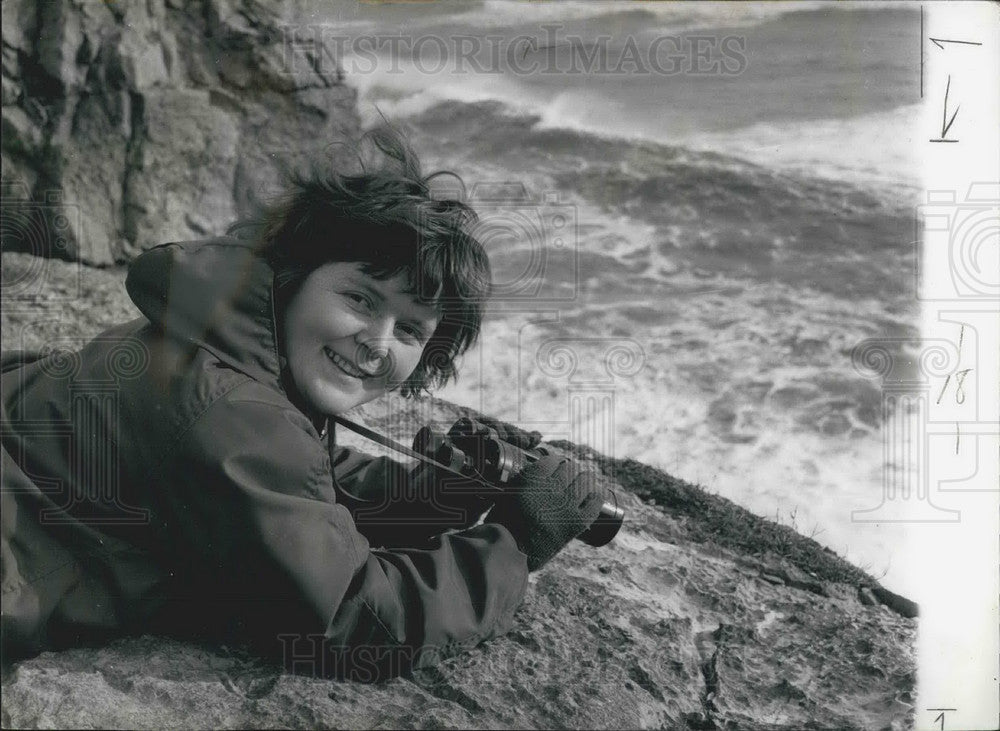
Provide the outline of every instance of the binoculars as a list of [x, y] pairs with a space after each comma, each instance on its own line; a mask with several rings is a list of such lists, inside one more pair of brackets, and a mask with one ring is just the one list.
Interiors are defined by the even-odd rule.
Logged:
[[[425, 425], [417, 432], [413, 443], [413, 450], [463, 476], [487, 483], [500, 491], [527, 466], [546, 453], [539, 450], [525, 450], [510, 442], [501, 439], [497, 430], [473, 419], [463, 417], [457, 420], [444, 436]], [[613, 490], [602, 486], [604, 500], [600, 513], [593, 523], [577, 537], [589, 545], [597, 547], [607, 544], [615, 537], [624, 520], [624, 510], [619, 507], [619, 498]]]

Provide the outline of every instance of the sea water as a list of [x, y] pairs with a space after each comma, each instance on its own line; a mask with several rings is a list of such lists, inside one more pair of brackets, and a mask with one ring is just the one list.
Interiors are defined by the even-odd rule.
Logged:
[[[459, 173], [482, 216], [479, 232], [491, 254], [499, 294], [477, 347], [464, 358], [461, 378], [439, 395], [561, 437], [655, 465], [766, 516], [791, 524], [905, 593], [905, 526], [856, 521], [854, 513], [879, 506], [887, 471], [909, 468], [883, 458], [881, 385], [852, 364], [852, 349], [866, 338], [916, 338], [914, 209], [921, 184], [913, 143], [919, 98], [918, 10], [890, 5], [721, 4], [486, 3], [464, 6], [435, 4], [419, 16], [396, 5], [383, 15], [362, 9], [329, 20], [346, 34], [385, 34], [446, 39], [360, 57], [348, 49], [341, 61], [368, 123], [383, 116], [405, 127], [430, 169], [443, 167]], [[503, 64], [476, 73], [447, 52], [461, 36], [538, 39], [524, 53], [549, 53], [552, 67], [573, 62], [564, 40], [600, 43], [611, 57], [632, 37], [640, 49], [662, 35], [734, 38], [745, 62], [736, 74], [591, 73], [521, 73]]]

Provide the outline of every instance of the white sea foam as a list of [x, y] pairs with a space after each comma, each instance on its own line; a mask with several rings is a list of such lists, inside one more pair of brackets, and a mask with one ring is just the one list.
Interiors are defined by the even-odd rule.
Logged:
[[880, 185], [896, 185], [901, 183], [911, 188], [921, 185], [922, 165], [917, 148], [919, 140], [927, 136], [918, 134], [923, 107], [917, 103], [886, 111], [856, 117], [776, 123], [763, 123], [725, 133], [687, 135], [675, 140], [690, 148], [717, 152], [743, 158], [766, 166], [784, 168], [829, 178], [873, 182]]
[[[420, 66], [409, 60], [379, 56], [374, 67], [372, 58], [349, 53], [343, 57], [342, 64], [347, 71], [350, 82], [359, 92], [359, 109], [364, 125], [376, 124], [380, 119], [380, 111], [389, 118], [415, 116], [444, 101], [457, 101], [465, 103], [496, 101], [505, 105], [511, 112], [530, 114], [544, 106], [544, 91], [534, 92], [513, 80], [499, 75], [480, 75], [469, 73], [467, 69], [457, 74], [456, 59], [449, 59], [439, 67], [437, 61]], [[352, 74], [352, 68], [359, 71]]]
[[[849, 421], [847, 431], [832, 437], [805, 425], [823, 403], [859, 402], [850, 391], [861, 379], [844, 356], [823, 365], [786, 357], [783, 339], [795, 333], [804, 338], [839, 338], [847, 345], [864, 339], [874, 318], [884, 316], [881, 303], [874, 299], [840, 304], [823, 293], [802, 291], [781, 285], [746, 288], [717, 276], [709, 285], [683, 271], [673, 276], [676, 290], [693, 292], [670, 299], [622, 302], [621, 318], [608, 315], [616, 306], [591, 304], [591, 296], [606, 286], [597, 281], [592, 292], [583, 282], [578, 303], [550, 316], [511, 314], [487, 321], [480, 344], [463, 360], [461, 380], [440, 392], [444, 398], [540, 429], [549, 439], [568, 439], [617, 457], [630, 457], [699, 484], [761, 515], [778, 519], [865, 567], [896, 591], [912, 590], [902, 557], [904, 533], [887, 526], [853, 521], [853, 513], [880, 505], [884, 466], [880, 432], [856, 420], [850, 409], [835, 412]], [[609, 377], [607, 352], [617, 346], [637, 347], [639, 355]], [[800, 401], [780, 406], [772, 395], [797, 384], [808, 392]], [[630, 308], [664, 313], [659, 322], [630, 321]], [[731, 410], [735, 421], [722, 427], [713, 409]], [[776, 318], [770, 302], [785, 300], [791, 312]], [[841, 379], [848, 391], [820, 385], [824, 378]], [[551, 354], [551, 343], [558, 342], [563, 352]], [[624, 325], [616, 335], [615, 322]], [[712, 385], [708, 392], [702, 374]]]

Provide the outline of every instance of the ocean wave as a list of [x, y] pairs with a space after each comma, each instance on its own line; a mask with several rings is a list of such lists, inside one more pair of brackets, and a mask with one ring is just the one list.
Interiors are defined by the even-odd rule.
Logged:
[[433, 72], [419, 68], [412, 60], [361, 57], [347, 53], [341, 62], [345, 69], [362, 69], [363, 73], [348, 74], [352, 85], [358, 91], [359, 101], [358, 110], [365, 125], [377, 124], [384, 115], [390, 118], [404, 118], [416, 116], [444, 102], [476, 103], [481, 102], [497, 102], [514, 114], [535, 112], [544, 102], [544, 93], [534, 95], [515, 80], [499, 75], [491, 75], [487, 78], [466, 72], [459, 73], [454, 59], [449, 60], [446, 66]]
[[766, 21], [797, 10], [823, 7], [823, 2], [809, 2], [792, 5], [760, 3], [749, 4], [630, 2], [616, 0], [580, 0], [555, 3], [513, 3], [506, 0], [486, 0], [478, 10], [473, 10], [460, 16], [462, 21], [490, 28], [521, 26], [529, 19], [531, 23], [588, 20], [609, 23], [625, 14], [641, 14], [645, 18], [655, 21], [661, 30], [668, 28], [678, 30], [710, 26], [747, 26]]
[[343, 11], [335, 13], [327, 7], [303, 2], [297, 14], [301, 18], [313, 21], [324, 16], [336, 21], [340, 30], [345, 33], [372, 32], [394, 28], [405, 21], [406, 30], [426, 32], [436, 27], [464, 27], [479, 32], [544, 24], [588, 22], [610, 27], [629, 15], [661, 31], [711, 27], [747, 27], [791, 13], [824, 8], [828, 3], [817, 1], [789, 3], [676, 3], [612, 0], [567, 0], [541, 3], [524, 0], [486, 0], [482, 2], [437, 2], [426, 12], [417, 13], [398, 11], [385, 13], [386, 8], [380, 6], [378, 14], [368, 14], [362, 6], [349, 14]]
[[723, 132], [710, 132], [651, 124], [640, 116], [629, 119], [588, 93], [570, 92], [558, 95], [538, 111], [538, 129], [567, 129], [608, 138], [639, 139], [698, 150], [716, 152], [762, 165], [880, 188], [898, 198], [910, 200], [921, 183], [921, 161], [916, 152], [916, 127], [920, 120], [921, 106], [914, 104], [887, 111], [852, 117], [780, 122], [762, 122]]
[[[592, 90], [574, 89], [559, 91], [525, 85], [504, 76], [491, 77], [488, 84], [478, 76], [442, 70], [434, 84], [423, 75], [406, 72], [411, 63], [396, 61], [396, 72], [386, 67], [357, 78], [363, 121], [373, 125], [384, 115], [393, 118], [414, 118], [440, 105], [452, 102], [473, 106], [465, 110], [456, 105], [446, 107], [460, 116], [459, 124], [469, 123], [471, 117], [487, 117], [500, 128], [513, 125], [523, 132], [523, 118], [532, 118], [531, 131], [563, 131], [562, 137], [583, 143], [585, 139], [643, 141], [740, 158], [764, 166], [876, 188], [888, 195], [912, 205], [922, 181], [921, 162], [914, 143], [921, 114], [921, 105], [914, 104], [858, 116], [807, 120], [758, 122], [723, 131], [702, 131], [692, 118], [666, 125], [638, 107], [633, 115]], [[559, 133], [546, 139], [557, 141]], [[492, 101], [496, 106], [481, 106]]]
[[[461, 160], [469, 171], [481, 164], [509, 171], [508, 175], [545, 180], [567, 200], [579, 202], [608, 216], [622, 217], [653, 228], [651, 248], [686, 268], [723, 272], [765, 281], [776, 280], [838, 292], [845, 296], [876, 292], [889, 299], [912, 296], [912, 278], [904, 276], [905, 264], [916, 252], [911, 212], [908, 202], [852, 179], [819, 178], [814, 172], [768, 166], [723, 153], [651, 142], [601, 136], [577, 130], [538, 127], [536, 115], [510, 114], [494, 102], [463, 104], [451, 102], [438, 105], [411, 121], [425, 133], [424, 143], [462, 140]], [[581, 249], [597, 251], [589, 237], [581, 234]], [[632, 272], [643, 262], [631, 260]]]
[[845, 179], [872, 184], [909, 196], [920, 186], [922, 179], [922, 162], [916, 153], [915, 134], [923, 112], [921, 104], [910, 104], [895, 109], [855, 117], [812, 120], [805, 122], [761, 123], [725, 133], [691, 135], [677, 142], [694, 149], [709, 150], [747, 159], [757, 163], [834, 179]]

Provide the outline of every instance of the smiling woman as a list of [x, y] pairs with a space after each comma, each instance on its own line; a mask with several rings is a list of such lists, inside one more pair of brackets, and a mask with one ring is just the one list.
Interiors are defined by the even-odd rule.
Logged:
[[[398, 464], [336, 446], [327, 419], [394, 389], [410, 397], [455, 375], [455, 359], [476, 340], [491, 280], [483, 246], [467, 231], [475, 215], [462, 201], [434, 199], [415, 157], [399, 136], [382, 129], [371, 136], [383, 163], [350, 176], [328, 170], [294, 178], [289, 195], [244, 229], [254, 235], [163, 245], [141, 255], [130, 267], [126, 288], [143, 317], [105, 332], [76, 353], [5, 354], [3, 372], [3, 659], [135, 632], [164, 632], [214, 641], [249, 643], [261, 653], [313, 672], [373, 680], [425, 665], [508, 630], [526, 589], [527, 576], [594, 520], [603, 494], [570, 460], [549, 455], [523, 471], [518, 486], [560, 490], [558, 504], [542, 501], [550, 526], [518, 502], [478, 520], [491, 505], [477, 495], [438, 492], [433, 475], [407, 472]], [[362, 527], [354, 518], [361, 507], [369, 520]]]
[[408, 279], [403, 273], [382, 282], [365, 273], [358, 263], [335, 262], [319, 267], [306, 278], [284, 310], [281, 333], [292, 383], [308, 408], [320, 414], [339, 414], [401, 386], [417, 367], [430, 334], [434, 332], [440, 319], [439, 307], [422, 301], [407, 290]]
[[232, 226], [233, 234], [248, 230], [275, 271], [276, 308], [283, 311], [310, 273], [331, 262], [353, 262], [365, 276], [372, 304], [380, 304], [378, 281], [398, 280], [392, 287], [399, 294], [411, 295], [414, 304], [435, 309], [436, 324], [427, 335], [428, 342], [415, 368], [400, 385], [402, 395], [415, 395], [430, 387], [443, 385], [455, 376], [455, 358], [475, 342], [491, 287], [490, 262], [482, 246], [469, 232], [477, 219], [473, 209], [461, 201], [435, 195], [429, 185], [438, 176], [458, 177], [444, 170], [422, 177], [418, 160], [400, 136], [385, 128], [378, 128], [369, 134], [370, 147], [384, 160], [382, 167], [351, 174], [322, 168], [291, 176], [289, 193], [255, 219]]

